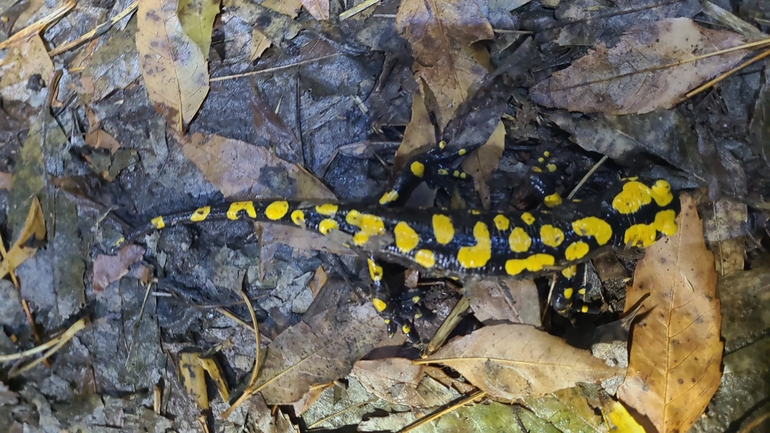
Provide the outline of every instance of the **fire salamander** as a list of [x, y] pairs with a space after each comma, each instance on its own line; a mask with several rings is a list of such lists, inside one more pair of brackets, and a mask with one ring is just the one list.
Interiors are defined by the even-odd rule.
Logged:
[[382, 261], [417, 269], [431, 276], [467, 278], [483, 278], [503, 276], [532, 277], [555, 271], [563, 286], [550, 299], [556, 310], [562, 312], [570, 307], [576, 294], [570, 284], [579, 264], [601, 249], [630, 246], [647, 247], [661, 235], [672, 236], [677, 229], [676, 218], [679, 212], [679, 201], [665, 180], [644, 181], [633, 178], [620, 180], [602, 195], [580, 201], [562, 200], [559, 195], [546, 189], [542, 191], [543, 206], [530, 212], [458, 210], [440, 208], [408, 209], [399, 207], [421, 181], [434, 183], [443, 176], [465, 179], [465, 174], [450, 168], [449, 163], [469, 151], [461, 150], [448, 157], [440, 156], [444, 146], [443, 141], [436, 149], [412, 158], [387, 192], [373, 205], [334, 203], [314, 203], [285, 200], [250, 200], [201, 207], [191, 211], [154, 217], [148, 225], [120, 240], [119, 244], [131, 242], [146, 233], [172, 226], [215, 220], [232, 220], [261, 221], [296, 226], [332, 238], [366, 257], [374, 289], [373, 305], [385, 320], [391, 335], [400, 329], [412, 339], [418, 338], [411, 326], [411, 317], [405, 317], [384, 284]]

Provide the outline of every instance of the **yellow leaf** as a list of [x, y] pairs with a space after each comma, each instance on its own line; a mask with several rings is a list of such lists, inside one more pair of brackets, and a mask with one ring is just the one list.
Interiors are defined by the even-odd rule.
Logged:
[[213, 24], [216, 16], [220, 10], [220, 0], [180, 0], [177, 9], [180, 22], [185, 32], [199, 47], [205, 58], [208, 54], [211, 43]]

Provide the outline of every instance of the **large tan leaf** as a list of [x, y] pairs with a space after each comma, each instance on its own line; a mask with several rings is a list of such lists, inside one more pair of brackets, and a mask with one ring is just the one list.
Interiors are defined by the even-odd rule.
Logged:
[[651, 420], [659, 432], [687, 432], [703, 412], [720, 383], [720, 366], [724, 344], [720, 340], [720, 303], [716, 296], [717, 277], [712, 253], [705, 248], [702, 226], [693, 202], [689, 197], [682, 197], [682, 213], [677, 221], [679, 229], [671, 239], [659, 241], [647, 249], [645, 257], [636, 268], [633, 287], [628, 291], [626, 305], [632, 306], [649, 292], [649, 298], [644, 301], [644, 309], [638, 314], [641, 318], [633, 330], [628, 374], [617, 394], [623, 401]]
[[400, 5], [396, 18], [396, 28], [400, 35], [410, 42], [415, 60], [413, 67], [416, 81], [420, 84], [421, 92], [429, 106], [437, 115], [439, 126], [443, 128], [459, 105], [469, 97], [473, 86], [479, 84], [486, 75], [489, 67], [489, 56], [485, 48], [472, 45], [478, 41], [492, 39], [494, 35], [491, 26], [474, 0], [403, 0]]
[[215, 18], [220, 10], [220, 0], [179, 0], [178, 5], [178, 16], [181, 24], [184, 31], [200, 48], [204, 58], [208, 55], [211, 43], [213, 25]]
[[268, 404], [290, 404], [300, 399], [314, 385], [330, 382], [345, 376], [351, 371], [353, 362], [357, 361], [372, 349], [378, 342], [387, 338], [384, 324], [373, 308], [369, 304], [341, 310], [331, 309], [299, 323], [284, 331], [268, 346], [266, 358], [260, 373], [255, 391], [261, 390]]
[[[323, 183], [303, 168], [278, 157], [267, 148], [250, 144], [239, 140], [226, 138], [216, 135], [207, 135], [200, 133], [195, 133], [185, 137], [176, 137], [180, 142], [184, 155], [198, 167], [209, 182], [218, 188], [226, 198], [272, 198], [281, 197], [301, 199], [334, 199], [335, 197]], [[284, 185], [277, 182], [282, 179], [286, 181]]]
[[138, 11], [138, 27], [136, 35], [136, 44], [139, 55], [139, 63], [150, 100], [155, 108], [165, 119], [168, 125], [181, 132], [190, 122], [200, 107], [209, 89], [209, 78], [206, 59], [200, 48], [185, 32], [177, 15], [177, 0], [139, 0]]
[[465, 337], [453, 340], [431, 357], [430, 361], [449, 366], [461, 373], [468, 381], [496, 398], [510, 401], [518, 398], [535, 397], [573, 386], [578, 382], [595, 382], [624, 374], [624, 370], [607, 366], [603, 361], [591, 356], [590, 352], [569, 346], [562, 340], [528, 325], [506, 324], [482, 328]]
[[686, 18], [674, 18], [640, 24], [630, 28], [613, 47], [609, 49], [602, 43], [587, 55], [574, 62], [569, 68], [555, 73], [551, 77], [532, 88], [532, 98], [537, 104], [583, 112], [601, 112], [616, 115], [650, 112], [658, 108], [670, 108], [681, 102], [688, 91], [712, 77], [732, 67], [745, 55], [746, 51], [742, 50], [687, 63], [674, 67], [659, 67], [735, 46], [745, 42], [740, 35], [728, 31], [707, 29]]

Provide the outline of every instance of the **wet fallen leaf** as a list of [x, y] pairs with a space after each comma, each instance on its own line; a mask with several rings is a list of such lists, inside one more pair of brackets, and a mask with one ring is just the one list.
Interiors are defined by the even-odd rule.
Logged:
[[292, 18], [292, 19], [297, 17], [302, 6], [302, 0], [265, 0], [262, 4], [263, 7], [270, 9], [274, 11], [288, 16]]
[[437, 144], [435, 129], [432, 123], [423, 98], [419, 94], [415, 93], [412, 100], [411, 118], [405, 129], [403, 138], [395, 156], [392, 171], [394, 174], [399, 172], [408, 159], [418, 153], [426, 151]]
[[609, 48], [602, 43], [587, 55], [575, 61], [572, 65], [533, 87], [530, 95], [536, 103], [550, 107], [565, 108], [571, 111], [598, 112], [617, 115], [649, 112], [659, 108], [671, 108], [683, 100], [686, 93], [705, 81], [735, 65], [747, 52], [741, 50], [671, 67], [662, 66], [719, 50], [734, 47], [744, 42], [741, 36], [732, 32], [705, 28], [686, 18], [675, 18], [636, 25], [628, 29], [617, 44]]
[[516, 280], [506, 278], [499, 281], [486, 280], [477, 282], [472, 282], [463, 287], [463, 293], [470, 301], [470, 305], [477, 319], [486, 324], [500, 323], [502, 321], [513, 323], [523, 323], [537, 326], [541, 325], [540, 308], [540, 302], [537, 287], [532, 279], [520, 279]]
[[86, 145], [98, 149], [106, 149], [110, 151], [110, 153], [114, 155], [120, 148], [120, 144], [112, 135], [101, 129], [86, 133], [84, 140]]
[[427, 408], [445, 405], [457, 398], [457, 394], [452, 392], [439, 382], [429, 377], [424, 375], [424, 366], [413, 364], [410, 360], [403, 358], [388, 358], [379, 360], [360, 360], [355, 364], [351, 373], [356, 378], [371, 392], [380, 398], [393, 404], [405, 405], [415, 408]]
[[329, 0], [300, 0], [305, 9], [317, 20], [329, 20]]
[[121, 248], [117, 255], [98, 255], [93, 262], [93, 290], [98, 293], [102, 291], [111, 283], [118, 280], [127, 274], [130, 267], [135, 263], [141, 260], [145, 252], [144, 248], [132, 244]]
[[[40, 89], [52, 75], [54, 68], [41, 37], [36, 35], [20, 44], [11, 47], [5, 57], [0, 63], [0, 95], [5, 100], [24, 101], [38, 107], [45, 103], [45, 92], [40, 93]], [[30, 84], [35, 82], [40, 83], [38, 88]]]
[[501, 120], [497, 126], [483, 146], [468, 156], [462, 163], [462, 167], [465, 172], [473, 177], [475, 189], [479, 195], [485, 210], [491, 208], [491, 197], [490, 188], [488, 182], [492, 174], [497, 170], [505, 145], [505, 137], [506, 135], [505, 126]]
[[443, 129], [459, 105], [471, 95], [473, 86], [479, 84], [488, 73], [489, 65], [489, 55], [485, 48], [473, 44], [479, 41], [493, 39], [492, 28], [476, 2], [471, 0], [430, 1], [418, 0], [405, 0], [400, 4], [396, 18], [396, 29], [401, 36], [410, 42], [415, 60], [413, 67], [415, 78], [430, 109], [436, 113], [439, 126]]
[[220, 10], [220, 0], [178, 0], [177, 14], [185, 34], [199, 47], [205, 59], [207, 59], [211, 43], [212, 32], [214, 21]]
[[206, 58], [197, 44], [185, 32], [177, 15], [177, 2], [173, 0], [140, 0], [138, 7], [138, 28], [136, 34], [136, 44], [139, 55], [139, 64], [148, 94], [157, 112], [163, 116], [169, 126], [181, 132], [190, 122], [199, 109], [209, 90], [209, 78]]
[[720, 303], [716, 296], [717, 276], [712, 253], [706, 249], [703, 237], [703, 230], [693, 202], [688, 196], [682, 196], [682, 213], [677, 220], [679, 229], [673, 237], [661, 240], [646, 249], [645, 258], [637, 264], [633, 286], [627, 293], [626, 306], [633, 306], [645, 293], [649, 295], [640, 314], [641, 318], [633, 329], [628, 374], [617, 394], [620, 399], [640, 413], [647, 416], [659, 432], [688, 431], [703, 412], [720, 383], [721, 374], [720, 369], [723, 347], [720, 337]]
[[508, 401], [520, 398], [535, 397], [574, 386], [578, 382], [591, 383], [624, 374], [624, 370], [607, 366], [603, 361], [593, 358], [589, 352], [568, 346], [564, 341], [528, 325], [508, 324], [484, 327], [467, 336], [453, 340], [427, 360], [432, 363], [439, 363], [457, 370], [470, 382], [486, 392], [492, 397]]
[[302, 398], [312, 385], [330, 382], [348, 374], [352, 368], [352, 363], [364, 356], [380, 341], [386, 338], [385, 327], [381, 319], [370, 305], [353, 307], [349, 306], [342, 309], [331, 309], [302, 321], [283, 332], [268, 346], [266, 359], [260, 372], [257, 386], [253, 389], [245, 391], [250, 393], [261, 391], [268, 404], [290, 404]]
[[24, 223], [20, 230], [19, 235], [11, 247], [8, 251], [6, 256], [0, 264], [0, 278], [4, 278], [8, 273], [12, 271], [27, 259], [33, 256], [38, 249], [24, 246], [32, 237], [39, 241], [44, 240], [46, 233], [45, 220], [43, 215], [42, 208], [37, 198], [33, 197]]
[[198, 167], [209, 182], [218, 188], [226, 198], [263, 198], [334, 199], [334, 196], [324, 184], [302, 167], [279, 158], [267, 148], [220, 136], [195, 133], [185, 137], [177, 137], [181, 145], [184, 155]]
[[114, 34], [102, 45], [95, 51], [88, 64], [84, 68], [80, 78], [86, 93], [91, 93], [91, 101], [98, 101], [118, 89], [122, 89], [137, 80], [141, 74], [138, 51], [134, 41], [137, 30], [136, 20], [130, 20], [126, 28]]
[[186, 391], [194, 400], [200, 410], [209, 410], [209, 401], [206, 386], [204, 369], [199, 362], [200, 354], [196, 352], [183, 352], [179, 354], [179, 365], [181, 381]]
[[249, 58], [250, 62], [253, 62], [260, 58], [265, 51], [271, 46], [272, 46], [272, 42], [261, 32], [258, 29], [254, 28], [252, 32], [250, 47], [250, 54]]

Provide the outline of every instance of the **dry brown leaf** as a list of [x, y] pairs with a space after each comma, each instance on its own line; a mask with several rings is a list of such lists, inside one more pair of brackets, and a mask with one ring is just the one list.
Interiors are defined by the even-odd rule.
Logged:
[[207, 62], [200, 48], [184, 31], [177, 15], [177, 2], [173, 0], [139, 0], [137, 16], [138, 27], [136, 35], [136, 44], [139, 55], [139, 62], [148, 95], [156, 111], [164, 117], [168, 125], [178, 131], [182, 131], [198, 111], [209, 89], [209, 79]]
[[484, 327], [467, 336], [453, 340], [428, 359], [432, 362], [449, 366], [461, 373], [468, 381], [486, 392], [492, 397], [508, 401], [520, 398], [535, 397], [573, 386], [578, 382], [594, 382], [622, 375], [624, 370], [607, 366], [604, 362], [591, 356], [590, 352], [569, 346], [563, 340], [527, 325], [507, 324]]
[[118, 280], [128, 274], [129, 267], [142, 259], [145, 251], [141, 246], [131, 244], [124, 247], [115, 256], [109, 255], [98, 255], [93, 262], [93, 290], [97, 293], [101, 292], [111, 283]]
[[45, 220], [43, 217], [43, 210], [37, 197], [33, 197], [24, 224], [19, 233], [18, 237], [0, 265], [0, 278], [3, 278], [26, 260], [35, 255], [37, 248], [26, 247], [24, 246], [30, 238], [34, 237], [37, 241], [42, 241], [45, 237], [46, 232], [45, 227]]
[[[38, 74], [43, 81], [47, 81], [51, 77], [54, 70], [54, 66], [47, 52], [45, 45], [39, 35], [35, 35], [22, 43], [11, 47], [4, 58], [0, 63], [0, 95], [5, 100], [28, 101], [34, 106], [41, 106], [45, 101], [45, 93], [34, 89], [34, 86], [29, 86], [34, 75]], [[38, 100], [29, 100], [37, 96]]]
[[328, 276], [326, 272], [323, 267], [319, 265], [314, 274], [313, 279], [310, 283], [310, 288], [314, 298], [318, 295], [320, 291], [327, 282]]
[[260, 58], [265, 51], [272, 45], [272, 41], [258, 29], [254, 28], [252, 32], [250, 47], [250, 56], [249, 58], [250, 62], [253, 62]]
[[317, 20], [329, 20], [329, 0], [301, 0], [302, 4], [309, 13]]
[[295, 412], [296, 416], [300, 416], [310, 408], [320, 397], [325, 390], [335, 385], [333, 382], [311, 386], [309, 391], [299, 400], [292, 405]]
[[179, 365], [181, 381], [186, 391], [194, 400], [200, 410], [209, 410], [209, 402], [206, 385], [204, 369], [199, 362], [200, 357], [200, 353], [194, 352], [183, 352], [179, 354]]
[[288, 16], [292, 18], [296, 18], [302, 6], [302, 0], [265, 0], [262, 4], [263, 7], [268, 8], [274, 11]]
[[315, 385], [330, 382], [348, 374], [352, 367], [352, 363], [358, 360], [371, 350], [378, 342], [387, 338], [384, 324], [371, 305], [365, 305], [341, 309], [330, 309], [297, 324], [283, 332], [268, 346], [266, 359], [259, 374], [258, 386], [245, 392], [261, 392], [268, 404], [291, 404], [297, 401]]
[[355, 363], [351, 374], [359, 380], [364, 387], [380, 398], [393, 404], [404, 405], [412, 407], [425, 408], [441, 406], [447, 404], [457, 396], [439, 382], [430, 377], [424, 375], [424, 366], [416, 365], [406, 358], [387, 358], [378, 360], [362, 360]]
[[409, 158], [419, 153], [429, 150], [431, 147], [436, 145], [435, 129], [432, 123], [423, 98], [418, 94], [414, 94], [412, 101], [411, 118], [405, 129], [402, 141], [396, 153], [392, 169], [393, 174], [398, 173]]
[[493, 39], [494, 35], [490, 24], [476, 2], [472, 0], [451, 0], [447, 1], [431, 0], [403, 0], [400, 5], [396, 17], [396, 28], [399, 34], [410, 42], [415, 61], [413, 67], [415, 78], [428, 105], [437, 115], [438, 124], [442, 129], [452, 117], [455, 110], [470, 96], [473, 86], [479, 84], [488, 73], [489, 65], [489, 55], [485, 48], [474, 45], [477, 41]]
[[487, 183], [491, 176], [497, 169], [504, 150], [506, 133], [505, 126], [501, 120], [484, 145], [476, 151], [466, 157], [462, 164], [463, 170], [473, 177], [475, 189], [479, 195], [485, 210], [491, 208], [491, 195], [489, 185]]
[[650, 293], [639, 315], [641, 318], [633, 330], [628, 374], [618, 393], [619, 398], [640, 413], [647, 416], [659, 432], [687, 432], [703, 412], [720, 383], [720, 369], [723, 347], [720, 337], [720, 303], [716, 296], [717, 277], [712, 253], [705, 248], [702, 226], [693, 202], [688, 196], [682, 196], [682, 213], [677, 221], [679, 227], [677, 233], [669, 239], [659, 241], [646, 249], [645, 258], [638, 263], [635, 273], [634, 284], [627, 294], [626, 307], [634, 306], [644, 295]]
[[108, 149], [113, 156], [120, 148], [120, 144], [112, 135], [101, 129], [98, 129], [94, 131], [86, 133], [84, 140], [86, 145], [95, 148]]
[[609, 49], [603, 44], [598, 45], [594, 51], [576, 61], [567, 69], [554, 73], [552, 77], [534, 86], [531, 92], [532, 99], [538, 104], [582, 112], [600, 112], [614, 115], [647, 113], [659, 108], [671, 108], [683, 100], [687, 92], [705, 81], [735, 65], [747, 52], [741, 50], [672, 67], [658, 68], [665, 65], [739, 45], [745, 41], [740, 35], [728, 31], [707, 29], [686, 18], [675, 18], [645, 23], [629, 28], [616, 45]]
[[[181, 145], [184, 155], [196, 165], [206, 178], [210, 182], [221, 191], [226, 198], [273, 198], [278, 197], [302, 199], [336, 199], [324, 184], [303, 168], [278, 157], [266, 148], [241, 141], [208, 134], [195, 133], [185, 137], [177, 137]], [[276, 180], [289, 177], [285, 185], [279, 185], [280, 189], [271, 189], [270, 185], [274, 185]]]

